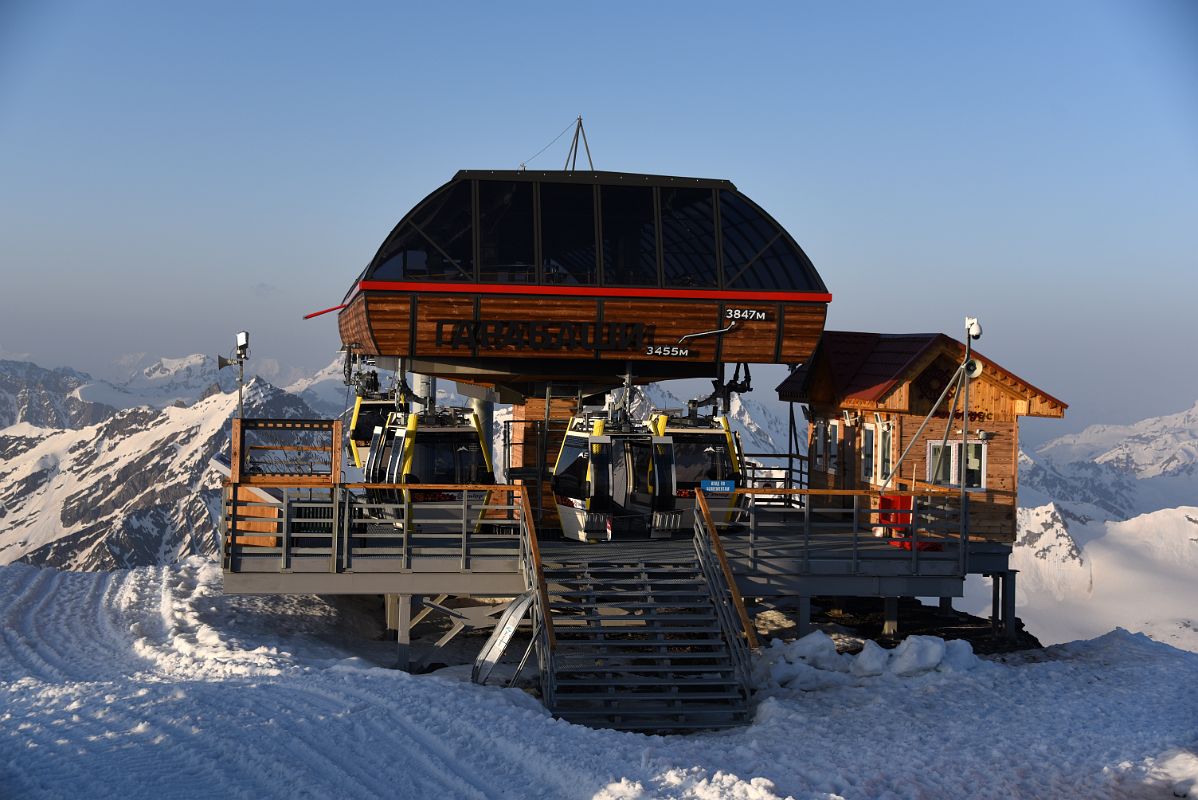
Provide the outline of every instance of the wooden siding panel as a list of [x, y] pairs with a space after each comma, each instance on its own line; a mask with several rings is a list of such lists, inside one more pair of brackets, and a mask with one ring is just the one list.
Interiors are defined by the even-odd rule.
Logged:
[[[714, 330], [724, 326], [719, 319], [720, 305], [704, 302], [620, 301], [606, 300], [604, 306], [603, 318], [605, 323], [642, 323], [647, 325], [652, 333], [652, 345], [663, 347], [679, 346], [688, 350], [690, 355], [679, 357], [652, 357], [643, 352], [638, 354], [642, 359], [711, 362], [716, 358], [717, 336], [711, 336], [686, 341], [680, 345], [677, 340], [686, 335]], [[614, 351], [601, 354], [601, 358], [627, 360], [629, 354]], [[771, 361], [773, 344], [771, 340], [769, 347]]]
[[[721, 308], [719, 327], [726, 327], [735, 321], [735, 328], [722, 336], [720, 357], [727, 363], [740, 362], [756, 363], [773, 361], [777, 345], [780, 308], [778, 304], [726, 303]], [[749, 311], [748, 316], [764, 313], [765, 320], [735, 317]]]
[[367, 299], [364, 295], [360, 295], [338, 314], [338, 326], [342, 342], [346, 344], [354, 343], [358, 344], [358, 352], [370, 355], [380, 355], [379, 350], [371, 334], [371, 327], [368, 320], [367, 307]]
[[784, 321], [781, 351], [781, 363], [805, 363], [812, 355], [823, 332], [827, 310], [826, 303], [805, 303], [803, 304], [787, 304], [784, 308]]
[[[470, 356], [470, 351], [462, 347], [454, 348], [451, 342], [452, 322], [472, 322], [475, 317], [474, 298], [470, 296], [431, 296], [423, 295], [418, 298], [416, 306], [416, 326], [413, 346], [414, 356]], [[442, 326], [442, 344], [437, 343], [438, 323], [449, 323]]]
[[408, 296], [373, 296], [368, 300], [369, 324], [379, 348], [383, 354], [409, 356], [410, 351], [411, 300]]

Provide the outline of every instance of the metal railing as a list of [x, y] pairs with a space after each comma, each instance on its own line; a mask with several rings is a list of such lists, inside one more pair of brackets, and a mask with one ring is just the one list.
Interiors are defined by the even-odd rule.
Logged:
[[968, 540], [968, 496], [963, 508], [960, 493], [933, 486], [914, 491], [894, 491], [798, 489], [740, 489], [718, 501], [709, 497], [712, 522], [722, 534], [727, 551], [742, 567], [754, 572], [766, 565], [796, 575], [825, 574], [868, 575], [882, 569], [885, 573], [963, 575], [967, 572]]
[[288, 485], [288, 478], [277, 478], [266, 485], [260, 481], [249, 484], [230, 483], [225, 494], [224, 561], [228, 571], [331, 572], [460, 572], [517, 570], [521, 537], [526, 536], [531, 518], [523, 487], [492, 485], [420, 485], [419, 490], [405, 484], [338, 484], [326, 487]]
[[554, 651], [556, 647], [556, 639], [548, 597], [548, 590], [540, 555], [532, 508], [527, 487], [518, 487], [522, 515], [526, 523], [522, 526], [520, 540], [521, 566], [527, 587], [536, 590], [532, 607], [532, 624], [543, 700], [548, 707], [553, 708], [555, 689]]
[[751, 650], [757, 648], [758, 643], [753, 625], [748, 615], [703, 492], [696, 491], [694, 541], [696, 556], [709, 588], [723, 636], [727, 640], [738, 680], [744, 688], [747, 696], [751, 685]]

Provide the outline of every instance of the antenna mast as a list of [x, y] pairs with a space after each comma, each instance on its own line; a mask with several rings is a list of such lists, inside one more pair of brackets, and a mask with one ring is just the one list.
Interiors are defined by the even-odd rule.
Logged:
[[580, 114], [576, 120], [573, 139], [566, 160], [565, 165], [563, 169], [567, 171], [575, 171], [579, 150], [579, 144], [580, 136], [586, 155], [588, 163], [592, 172], [595, 170], [583, 124], [583, 119]]

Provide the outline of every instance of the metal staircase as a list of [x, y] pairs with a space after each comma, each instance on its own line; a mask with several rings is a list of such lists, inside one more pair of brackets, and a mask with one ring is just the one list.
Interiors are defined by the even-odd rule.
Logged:
[[649, 555], [622, 546], [583, 546], [594, 553], [545, 555], [542, 563], [547, 589], [548, 614], [557, 641], [542, 677], [546, 703], [557, 716], [588, 726], [663, 733], [722, 728], [747, 723], [749, 715], [748, 661], [742, 633], [729, 629], [727, 615], [721, 614], [719, 592], [712, 587], [689, 540], [683, 540]]

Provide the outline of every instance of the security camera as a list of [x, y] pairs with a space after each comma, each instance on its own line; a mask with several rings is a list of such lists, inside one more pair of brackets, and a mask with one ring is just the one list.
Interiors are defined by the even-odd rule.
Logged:
[[967, 334], [973, 339], [976, 340], [980, 338], [982, 334], [982, 328], [977, 318], [971, 317], [966, 317], [965, 322]]

